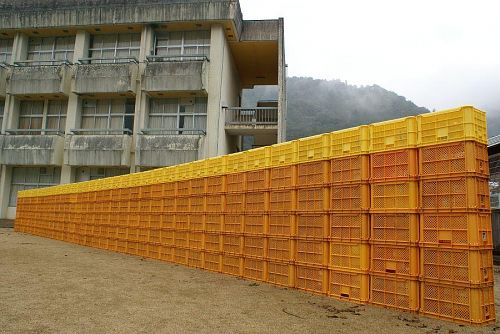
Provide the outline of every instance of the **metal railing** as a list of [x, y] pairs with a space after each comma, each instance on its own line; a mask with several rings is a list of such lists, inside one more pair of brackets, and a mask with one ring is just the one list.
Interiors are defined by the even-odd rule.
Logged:
[[80, 58], [78, 61], [79, 64], [87, 65], [90, 64], [122, 64], [133, 63], [138, 64], [139, 62], [137, 58], [133, 57], [118, 57], [114, 58]]
[[7, 129], [6, 131], [5, 129], [5, 134], [10, 135], [36, 135], [49, 134], [61, 136], [64, 136], [65, 132], [61, 130], [57, 129]]
[[77, 135], [100, 134], [98, 135], [132, 135], [133, 131], [130, 129], [71, 129], [71, 130], [70, 134]]
[[233, 107], [224, 108], [225, 112], [226, 125], [278, 125], [278, 108], [272, 107], [261, 107], [251, 108]]
[[18, 61], [14, 62], [14, 66], [19, 67], [25, 67], [44, 66], [56, 66], [67, 65], [71, 65], [72, 63], [67, 60], [27, 60], [23, 61]]
[[206, 131], [198, 129], [165, 129], [149, 128], [145, 128], [140, 131], [139, 134], [144, 135], [206, 135]]
[[147, 56], [147, 62], [175, 62], [196, 61], [209, 61], [209, 58], [205, 55], [181, 55], [169, 56], [153, 55], [149, 55], [151, 56]]

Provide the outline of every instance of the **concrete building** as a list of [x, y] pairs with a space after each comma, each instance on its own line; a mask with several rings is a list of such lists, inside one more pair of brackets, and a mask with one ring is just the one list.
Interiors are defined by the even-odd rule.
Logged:
[[[18, 190], [81, 181], [139, 171], [240, 151], [243, 147], [243, 138], [251, 135], [256, 146], [273, 144], [285, 140], [286, 102], [286, 80], [283, 19], [255, 21], [244, 20], [237, 0], [0, 0], [0, 218], [15, 218], [16, 195]], [[264, 101], [254, 108], [241, 108], [242, 89], [252, 89], [255, 85], [276, 85], [279, 91], [276, 101]]]

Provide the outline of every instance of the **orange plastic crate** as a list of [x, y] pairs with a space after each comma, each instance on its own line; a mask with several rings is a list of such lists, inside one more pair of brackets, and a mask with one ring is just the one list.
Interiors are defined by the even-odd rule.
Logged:
[[267, 237], [267, 248], [266, 255], [267, 253], [267, 258], [273, 261], [282, 261], [286, 262], [294, 260], [293, 255], [293, 242], [295, 242], [288, 238], [271, 237]]
[[226, 177], [226, 191], [229, 192], [242, 192], [246, 191], [246, 182], [245, 178], [246, 174], [244, 173], [236, 173], [234, 174], [227, 174]]
[[251, 279], [256, 280], [262, 281], [265, 280], [265, 271], [266, 261], [261, 259], [249, 258], [245, 257], [243, 261], [243, 277]]
[[269, 171], [265, 169], [261, 169], [261, 170], [250, 171], [246, 172], [246, 190], [249, 191], [263, 191], [268, 189], [269, 187]]
[[353, 182], [365, 182], [369, 181], [370, 170], [369, 161], [369, 155], [359, 155], [347, 157], [332, 159], [330, 162], [330, 180], [332, 184], [341, 184]]
[[204, 256], [203, 267], [204, 269], [216, 272], [221, 272], [222, 270], [221, 265], [222, 267], [222, 254], [217, 252], [204, 251]]
[[297, 265], [295, 269], [295, 287], [302, 290], [313, 292], [317, 293], [326, 294], [328, 289], [328, 274], [327, 269], [320, 267], [315, 266], [311, 266]]
[[420, 217], [420, 245], [423, 246], [468, 248], [469, 247], [480, 247], [493, 248], [492, 233], [492, 225], [490, 213], [463, 212], [461, 213], [423, 213]]
[[489, 177], [489, 171], [488, 152], [486, 144], [470, 141], [462, 141], [446, 144], [423, 147], [419, 149], [419, 165], [420, 175], [424, 177], [449, 176], [455, 174], [473, 173], [479, 176]]
[[264, 212], [267, 210], [268, 206], [268, 194], [269, 193], [260, 191], [258, 192], [247, 192], [245, 195], [245, 211], [248, 212]]
[[243, 241], [243, 255], [246, 257], [257, 257], [262, 258], [265, 256], [266, 242], [266, 238], [262, 237], [248, 236], [244, 236]]
[[224, 190], [224, 177], [222, 176], [214, 176], [206, 178], [206, 190], [207, 194], [215, 194], [222, 193]]
[[270, 169], [270, 189], [284, 189], [293, 187], [295, 185], [294, 174], [294, 170], [295, 166], [286, 166], [282, 167], [274, 167]]
[[373, 183], [371, 185], [371, 209], [381, 212], [394, 211], [416, 211], [419, 207], [419, 201], [418, 182], [414, 181], [397, 181], [395, 182]]
[[328, 215], [319, 213], [320, 214], [298, 214], [296, 220], [297, 218], [297, 236], [301, 238], [326, 238], [328, 235]]
[[226, 234], [222, 235], [222, 248], [224, 253], [241, 255], [242, 253], [243, 241], [243, 237], [241, 236], [229, 234]]
[[174, 236], [175, 230], [167, 229], [162, 229], [161, 231], [160, 238], [160, 242], [162, 245], [169, 246], [173, 246], [175, 245]]
[[191, 182], [191, 194], [194, 195], [202, 195], [206, 193], [206, 179], [204, 178], [199, 178], [197, 179], [192, 179]]
[[391, 151], [371, 154], [370, 159], [370, 173], [372, 181], [385, 181], [399, 179], [410, 179], [418, 177], [418, 160], [417, 158], [418, 154], [417, 149], [402, 149], [404, 150]]
[[329, 237], [331, 241], [344, 242], [349, 242], [368, 241], [370, 237], [370, 215], [356, 212], [351, 213], [347, 212], [342, 212], [338, 213], [334, 213], [330, 214], [330, 224], [329, 228], [330, 232]]
[[365, 303], [369, 301], [369, 290], [370, 278], [369, 274], [350, 271], [336, 270], [329, 270], [329, 288], [328, 293], [330, 296], [355, 302], [361, 303]]
[[190, 199], [190, 210], [188, 210], [192, 213], [201, 213], [205, 212], [205, 196], [192, 196]]
[[188, 261], [188, 255], [189, 251], [188, 249], [175, 247], [174, 250], [173, 258], [173, 262], [180, 264], [187, 265]]
[[202, 232], [196, 232], [190, 231], [188, 237], [188, 245], [190, 249], [203, 249], [204, 245], [203, 244], [204, 233]]
[[421, 197], [422, 209], [426, 211], [453, 210], [464, 210], [473, 209], [490, 210], [490, 195], [488, 179], [484, 178], [463, 176], [456, 176], [456, 177], [433, 179], [426, 179], [421, 181]]
[[223, 231], [229, 233], [229, 232], [234, 233], [239, 233], [243, 232], [243, 222], [244, 216], [239, 214], [226, 214], [224, 217]]
[[370, 289], [370, 303], [376, 305], [408, 311], [416, 312], [419, 308], [419, 280], [412, 280], [405, 278], [397, 278], [391, 275], [374, 275], [370, 275], [371, 280]]
[[161, 228], [174, 228], [175, 226], [175, 215], [173, 214], [164, 214], [162, 215], [161, 216], [161, 223], [160, 221]]
[[175, 217], [175, 228], [178, 230], [188, 230], [189, 228], [189, 215], [187, 214], [176, 214]]
[[315, 240], [311, 240], [298, 239], [296, 242], [296, 248], [295, 261], [307, 265], [326, 265], [328, 262], [328, 242], [324, 241]]
[[196, 214], [190, 214], [189, 217], [189, 225], [191, 230], [194, 231], [204, 231], [205, 227], [204, 228], [205, 216], [204, 214], [198, 214], [194, 213]]
[[268, 234], [275, 236], [293, 236], [293, 228], [294, 220], [295, 216], [293, 214], [281, 213], [283, 214], [277, 213], [271, 213], [269, 216], [269, 229]]
[[176, 182], [177, 187], [176, 194], [178, 196], [189, 196], [191, 193], [191, 185], [189, 180], [185, 180], [187, 181], [180, 181]]
[[188, 251], [188, 266], [198, 268], [203, 268], [203, 250], [191, 249]]
[[391, 274], [409, 276], [417, 278], [419, 274], [419, 252], [418, 247], [404, 245], [372, 244], [371, 247], [371, 261], [370, 272], [378, 274]]
[[357, 183], [359, 184], [341, 185], [333, 185], [330, 190], [330, 209], [333, 211], [357, 211], [368, 210], [370, 207], [370, 193], [369, 184], [365, 183]]
[[457, 283], [477, 284], [494, 283], [493, 262], [493, 254], [491, 249], [481, 250], [467, 250], [451, 249], [429, 248], [420, 248], [421, 256], [421, 277], [425, 280], [434, 280], [443, 283], [448, 283], [452, 284]]
[[203, 248], [205, 251], [216, 252], [222, 251], [222, 235], [218, 233], [214, 233], [212, 233], [208, 232], [204, 233], [204, 239]]
[[188, 231], [176, 230], [174, 233], [174, 237], [175, 247], [183, 247], [187, 248], [188, 246], [188, 241], [189, 233]]
[[294, 210], [294, 206], [295, 198], [294, 190], [271, 190], [269, 196], [269, 210], [272, 212], [289, 212]]
[[421, 281], [421, 302], [420, 313], [427, 316], [431, 316], [455, 322], [473, 324], [486, 324], [495, 322], [495, 302], [493, 285], [481, 286], [476, 286], [453, 284], [442, 284], [431, 282]]
[[317, 162], [303, 163], [297, 165], [297, 185], [302, 187], [321, 186], [329, 182], [328, 175], [328, 167], [329, 169], [328, 161], [315, 161]]
[[243, 222], [244, 229], [244, 233], [247, 234], [260, 235], [264, 235], [265, 231], [266, 223], [267, 219], [267, 215], [263, 214], [256, 214], [250, 215], [248, 214], [244, 216], [244, 224]]
[[270, 283], [283, 286], [290, 286], [290, 280], [294, 273], [293, 265], [283, 262], [269, 261], [267, 262], [268, 268], [268, 276], [267, 281]]
[[382, 213], [380, 214], [371, 214], [371, 241], [379, 243], [383, 243], [387, 242], [392, 243], [401, 243], [414, 244], [419, 242], [419, 218], [418, 214], [406, 213]]
[[[190, 204], [190, 197], [178, 197], [175, 199], [176, 205], [175, 209], [176, 211], [177, 212], [189, 212]], [[139, 210], [137, 209], [133, 211], [135, 212], [139, 212]]]
[[369, 268], [370, 245], [366, 243], [353, 243], [331, 242], [329, 244], [329, 267], [333, 269], [337, 269], [353, 271], [362, 271], [367, 272]]
[[205, 230], [209, 232], [218, 232], [222, 231], [222, 225], [223, 215], [219, 214], [207, 214], [205, 217]]
[[301, 188], [297, 190], [297, 210], [304, 212], [325, 211], [328, 205], [325, 202], [326, 197], [325, 193], [327, 190], [321, 187], [316, 188]]
[[223, 207], [224, 195], [218, 194], [209, 194], [207, 195], [206, 196], [206, 212], [213, 213], [222, 213], [223, 211]]
[[229, 193], [225, 195], [225, 209], [226, 213], [243, 213], [245, 209], [245, 194], [241, 193]]
[[222, 273], [231, 275], [236, 276], [242, 276], [243, 257], [232, 255], [227, 254], [223, 254], [222, 259]]

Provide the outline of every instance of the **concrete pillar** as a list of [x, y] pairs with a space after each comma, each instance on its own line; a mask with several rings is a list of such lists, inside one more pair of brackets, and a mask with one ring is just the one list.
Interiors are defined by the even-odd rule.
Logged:
[[4, 113], [6, 114], [3, 116], [7, 118], [6, 122], [6, 126], [5, 130], [12, 129], [18, 129], [19, 119], [20, 100], [12, 95], [8, 95], [7, 98]]
[[68, 165], [62, 165], [61, 170], [61, 178], [60, 183], [63, 184], [75, 183], [75, 178], [76, 168]]
[[0, 180], [0, 219], [7, 219], [9, 218], [7, 213], [10, 196], [10, 191], [12, 179], [12, 167], [4, 165], [1, 169]]
[[77, 63], [80, 58], [88, 58], [89, 56], [90, 39], [90, 35], [87, 31], [79, 30], [76, 35], [75, 42], [73, 61], [75, 63]]
[[14, 43], [12, 51], [12, 55], [11, 59], [12, 63], [16, 62], [17, 61], [23, 61], [27, 59], [28, 45], [28, 36], [23, 33], [17, 33], [14, 38]]
[[279, 89], [278, 96], [278, 109], [279, 113], [278, 122], [278, 143], [286, 141], [286, 132], [287, 110], [286, 84], [287, 72], [285, 55], [284, 22], [283, 17], [279, 19], [278, 46], [278, 85]]
[[220, 127], [224, 122], [221, 111], [222, 107], [221, 101], [223, 78], [224, 56], [226, 47], [224, 30], [221, 25], [213, 25], [211, 31], [210, 54], [210, 64], [208, 84], [207, 118], [207, 134], [205, 142], [207, 157], [213, 157], [219, 155], [219, 151]]
[[10, 98], [8, 95], [5, 100], [2, 102], [1, 100], [0, 103], [4, 103], [4, 112], [0, 126], [0, 134], [3, 134], [6, 128], [7, 124], [7, 107], [8, 101]]

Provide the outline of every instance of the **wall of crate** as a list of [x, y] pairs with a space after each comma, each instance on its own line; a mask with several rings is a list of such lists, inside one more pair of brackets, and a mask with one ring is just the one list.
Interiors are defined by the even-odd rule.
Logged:
[[217, 158], [120, 177], [22, 192], [19, 199], [15, 227], [18, 231], [93, 247], [157, 259], [327, 295], [359, 303], [369, 303], [464, 323], [483, 324], [495, 321], [493, 285], [491, 223], [490, 219], [485, 114], [471, 107], [457, 109], [353, 128]]

